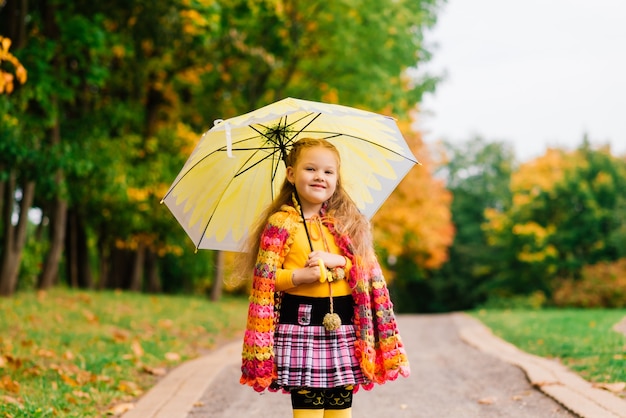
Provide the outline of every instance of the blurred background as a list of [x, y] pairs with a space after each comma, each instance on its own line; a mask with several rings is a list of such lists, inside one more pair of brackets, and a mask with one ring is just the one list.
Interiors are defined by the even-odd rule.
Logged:
[[624, 28], [615, 23], [625, 7], [618, 1], [601, 0], [592, 6], [580, 1], [506, 3], [483, 0], [473, 2], [425, 0], [335, 2], [174, 0], [170, 1], [85, 1], [3, 0], [0, 9], [0, 296], [59, 287], [82, 289], [121, 289], [135, 292], [204, 295], [218, 301], [224, 293], [247, 295], [248, 283], [232, 277], [236, 254], [196, 249], [160, 200], [202, 135], [218, 119], [225, 119], [286, 97], [345, 104], [396, 117], [421, 166], [415, 167], [373, 219], [377, 248], [398, 312], [441, 312], [481, 307], [626, 306], [626, 168], [624, 122], [624, 62], [618, 46], [625, 44]]

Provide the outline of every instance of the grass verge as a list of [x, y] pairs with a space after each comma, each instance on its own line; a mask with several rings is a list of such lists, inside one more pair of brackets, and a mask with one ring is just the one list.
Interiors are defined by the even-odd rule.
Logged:
[[200, 297], [184, 297], [116, 292], [90, 292], [55, 289], [47, 293], [23, 293], [9, 299], [0, 299], [0, 418], [30, 417], [98, 417], [114, 415], [115, 405], [133, 401], [156, 383], [168, 370], [189, 359], [202, 355], [222, 341], [236, 337], [246, 325], [247, 299], [228, 298], [216, 303]]
[[626, 382], [626, 335], [613, 329], [616, 324], [626, 317], [626, 310], [622, 309], [609, 310], [595, 309], [544, 309], [540, 310], [482, 310], [470, 313], [491, 329], [494, 334], [518, 347], [523, 351], [547, 358], [555, 358], [587, 380], [596, 383], [605, 383]]

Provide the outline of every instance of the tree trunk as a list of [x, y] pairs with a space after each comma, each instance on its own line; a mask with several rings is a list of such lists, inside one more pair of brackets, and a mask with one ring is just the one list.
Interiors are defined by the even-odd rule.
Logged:
[[[5, 6], [0, 8], [0, 27], [4, 29], [0, 33], [1, 34], [10, 38], [14, 49], [19, 49], [23, 47], [26, 39], [26, 31], [24, 23], [28, 12], [28, 0], [14, 0], [6, 2]], [[0, 1], [0, 5], [4, 3]]]
[[107, 288], [118, 289], [128, 289], [130, 286], [130, 278], [133, 272], [133, 264], [135, 257], [135, 253], [125, 249], [119, 249], [114, 244], [110, 244], [110, 272], [108, 284]]
[[159, 277], [158, 262], [157, 254], [149, 248], [146, 255], [146, 273], [148, 289], [146, 290], [150, 293], [160, 293], [162, 289]]
[[78, 273], [78, 286], [83, 289], [93, 289], [93, 278], [91, 268], [89, 253], [89, 246], [86, 229], [83, 221], [83, 217], [76, 213], [76, 238], [77, 250], [76, 269]]
[[142, 285], [146, 250], [146, 246], [144, 240], [140, 238], [135, 253], [133, 267], [129, 288], [129, 290], [139, 292], [142, 290]]
[[[52, 287], [58, 275], [59, 265], [63, 250], [66, 230], [67, 212], [68, 205], [64, 198], [58, 193], [53, 201], [50, 220], [50, 245], [39, 281], [39, 288], [44, 290]], [[51, 147], [58, 146], [61, 140], [60, 127], [58, 118], [53, 128], [48, 133]], [[55, 183], [60, 186], [64, 181], [64, 173], [60, 168], [55, 175]], [[52, 98], [53, 107], [57, 107], [56, 102], [56, 98]], [[75, 284], [70, 281], [73, 287]]]
[[67, 229], [65, 235], [65, 258], [66, 272], [70, 286], [85, 289], [91, 289], [93, 286], [93, 279], [89, 262], [89, 251], [87, 239], [87, 234], [82, 216], [75, 207], [67, 211]]
[[22, 194], [20, 202], [17, 222], [14, 226], [12, 219], [16, 188], [16, 174], [15, 170], [11, 170], [7, 182], [3, 187], [4, 194], [2, 197], [4, 202], [3, 205], [2, 220], [4, 224], [4, 240], [2, 250], [3, 250], [0, 268], [0, 296], [12, 296], [16, 288], [23, 250], [26, 240], [28, 217], [28, 212], [32, 205], [34, 199], [35, 187], [35, 181], [27, 181], [21, 190]]
[[110, 284], [110, 270], [111, 262], [110, 247], [106, 243], [101, 237], [98, 241], [98, 254], [99, 266], [98, 289], [102, 290], [109, 288]]
[[73, 288], [79, 288], [79, 278], [78, 261], [79, 257], [78, 252], [78, 237], [77, 216], [75, 208], [67, 209], [67, 217], [65, 239], [65, 266], [68, 284]]
[[55, 283], [58, 276], [59, 264], [62, 254], [65, 235], [67, 215], [67, 204], [62, 198], [56, 198], [54, 202], [50, 218], [50, 245], [38, 283], [38, 288], [42, 290], [46, 290], [52, 287]]
[[221, 299], [224, 279], [224, 269], [225, 255], [223, 251], [216, 251], [215, 258], [215, 277], [212, 288], [210, 300], [214, 301], [218, 301]]
[[[7, 182], [5, 181], [0, 180], [0, 216], [2, 216], [2, 220], [4, 220], [4, 217], [5, 205], [9, 205], [9, 203], [5, 197], [5, 191], [7, 187]], [[5, 166], [0, 164], [0, 173], [4, 171], [6, 168]], [[0, 246], [0, 253], [2, 250], [2, 246]], [[0, 229], [1, 233], [3, 229]]]

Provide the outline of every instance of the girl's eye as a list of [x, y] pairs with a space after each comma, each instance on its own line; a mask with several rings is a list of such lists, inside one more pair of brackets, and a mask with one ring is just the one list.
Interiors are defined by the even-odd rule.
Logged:
[[325, 173], [329, 175], [331, 175], [335, 173], [332, 171], [326, 171]]

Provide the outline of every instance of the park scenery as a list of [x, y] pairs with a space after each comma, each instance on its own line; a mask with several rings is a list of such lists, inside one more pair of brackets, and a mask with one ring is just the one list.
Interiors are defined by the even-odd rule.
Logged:
[[176, 366], [240, 336], [245, 326], [250, 278], [236, 276], [237, 253], [197, 249], [161, 200], [199, 140], [215, 120], [231, 118], [287, 97], [351, 106], [394, 117], [419, 165], [415, 165], [372, 218], [376, 248], [398, 314], [466, 311], [524, 351], [560, 361], [583, 378], [626, 398], [626, 337], [620, 327], [626, 317], [626, 156], [613, 154], [610, 147], [581, 136], [576, 148], [550, 148], [542, 155], [520, 162], [508, 142], [469, 136], [464, 142], [425, 144], [417, 127], [421, 97], [435, 93], [440, 77], [415, 71], [431, 57], [422, 34], [436, 22], [441, 0], [361, 1], [357, 9], [350, 2], [234, 1], [205, 0], [73, 2], [0, 0], [0, 417], [74, 417], [118, 415]]

